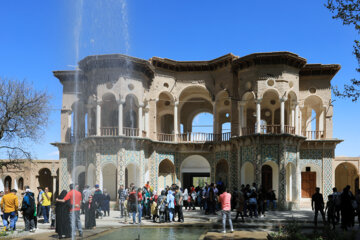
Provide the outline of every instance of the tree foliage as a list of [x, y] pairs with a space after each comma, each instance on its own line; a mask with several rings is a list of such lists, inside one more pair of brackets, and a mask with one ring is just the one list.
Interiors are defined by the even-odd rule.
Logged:
[[[324, 5], [333, 13], [333, 18], [342, 20], [344, 25], [349, 25], [354, 26], [356, 31], [360, 33], [360, 0], [328, 0], [327, 4]], [[339, 91], [337, 87], [333, 88], [335, 95], [341, 97], [351, 98], [353, 102], [357, 101], [360, 96], [360, 81], [355, 79], [351, 79], [351, 84], [345, 84], [343, 92]], [[353, 53], [358, 61], [359, 67], [360, 65], [360, 44], [359, 40], [354, 40]], [[360, 73], [360, 67], [355, 70]]]
[[13, 166], [17, 164], [20, 159], [32, 159], [31, 151], [26, 147], [28, 142], [39, 140], [43, 133], [48, 122], [50, 96], [44, 91], [39, 91], [34, 89], [33, 86], [24, 81], [20, 81], [2, 78], [0, 76], [0, 150], [1, 158], [6, 158], [6, 161], [0, 161], [0, 170], [4, 167]]

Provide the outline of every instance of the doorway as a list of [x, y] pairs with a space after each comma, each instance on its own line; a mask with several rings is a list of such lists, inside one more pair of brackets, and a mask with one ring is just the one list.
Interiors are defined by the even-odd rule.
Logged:
[[301, 175], [301, 197], [304, 198], [311, 198], [314, 193], [315, 193], [316, 183], [316, 172], [302, 172]]

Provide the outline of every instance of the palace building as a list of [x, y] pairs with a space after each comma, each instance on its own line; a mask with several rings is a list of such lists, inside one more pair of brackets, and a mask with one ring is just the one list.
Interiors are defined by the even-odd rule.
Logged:
[[[98, 184], [107, 190], [115, 201], [120, 184], [128, 185], [132, 182], [141, 187], [148, 181], [158, 191], [173, 183], [186, 187], [199, 182], [215, 182], [221, 179], [230, 189], [255, 182], [267, 190], [274, 189], [280, 206], [284, 209], [297, 208], [314, 193], [315, 187], [319, 187], [324, 196], [330, 194], [335, 183], [335, 167], [341, 164], [335, 162], [335, 148], [342, 140], [333, 137], [333, 107], [331, 99], [331, 80], [340, 69], [340, 64], [311, 64], [304, 58], [290, 52], [254, 53], [243, 57], [230, 54], [208, 61], [178, 61], [156, 57], [146, 60], [117, 54], [89, 56], [79, 61], [79, 71], [53, 71], [63, 86], [63, 99], [61, 113], [61, 141], [52, 144], [59, 148], [59, 190], [68, 188], [69, 183], [75, 182], [81, 186]], [[213, 131], [194, 132], [193, 119], [203, 112], [212, 117]], [[357, 168], [353, 182], [358, 178]], [[223, 124], [228, 124], [230, 129], [225, 129]]]

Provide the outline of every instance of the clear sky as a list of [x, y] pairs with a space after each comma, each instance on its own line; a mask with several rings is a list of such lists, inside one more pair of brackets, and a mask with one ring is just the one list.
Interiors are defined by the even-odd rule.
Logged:
[[[71, 70], [78, 60], [90, 54], [123, 53], [146, 59], [156, 56], [178, 60], [208, 60], [230, 53], [241, 56], [256, 52], [277, 51], [291, 51], [307, 59], [308, 63], [341, 64], [342, 68], [332, 81], [333, 85], [342, 85], [354, 77], [360, 77], [355, 71], [357, 63], [352, 53], [353, 40], [359, 35], [350, 26], [343, 26], [339, 21], [331, 19], [331, 14], [323, 5], [326, 1], [303, 0], [299, 1], [270, 1], [266, 0], [238, 1], [193, 0], [169, 1], [130, 0], [126, 1], [114, 0], [85, 0], [80, 8], [80, 1], [72, 0], [42, 1], [14, 0], [0, 2], [0, 77], [26, 79], [34, 84], [37, 89], [45, 89], [53, 96], [52, 100], [53, 110], [50, 116], [50, 123], [45, 135], [31, 148], [38, 159], [58, 159], [57, 149], [49, 144], [60, 140], [60, 113], [62, 98], [62, 86], [52, 74], [53, 70]], [[360, 117], [360, 103], [353, 103], [349, 100], [334, 98], [334, 137], [346, 140], [336, 148], [336, 155], [360, 156], [360, 126], [357, 121]], [[78, 32], [80, 39], [76, 41]]]

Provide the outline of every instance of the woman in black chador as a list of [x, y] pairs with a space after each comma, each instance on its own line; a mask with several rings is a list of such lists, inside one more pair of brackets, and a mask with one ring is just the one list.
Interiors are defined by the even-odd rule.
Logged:
[[[67, 202], [56, 202], [55, 207], [56, 219], [55, 223], [56, 227], [56, 231], [58, 234], [60, 239], [61, 238], [67, 238], [71, 237], [71, 233], [70, 212], [71, 205], [69, 201], [65, 201]], [[59, 196], [58, 199], [62, 199], [66, 196], [67, 192], [66, 190], [63, 190]]]
[[95, 201], [93, 201], [93, 196], [91, 195], [90, 194], [88, 202], [85, 203], [85, 229], [92, 229], [96, 227], [96, 213], [95, 213], [97, 208], [98, 208]]

